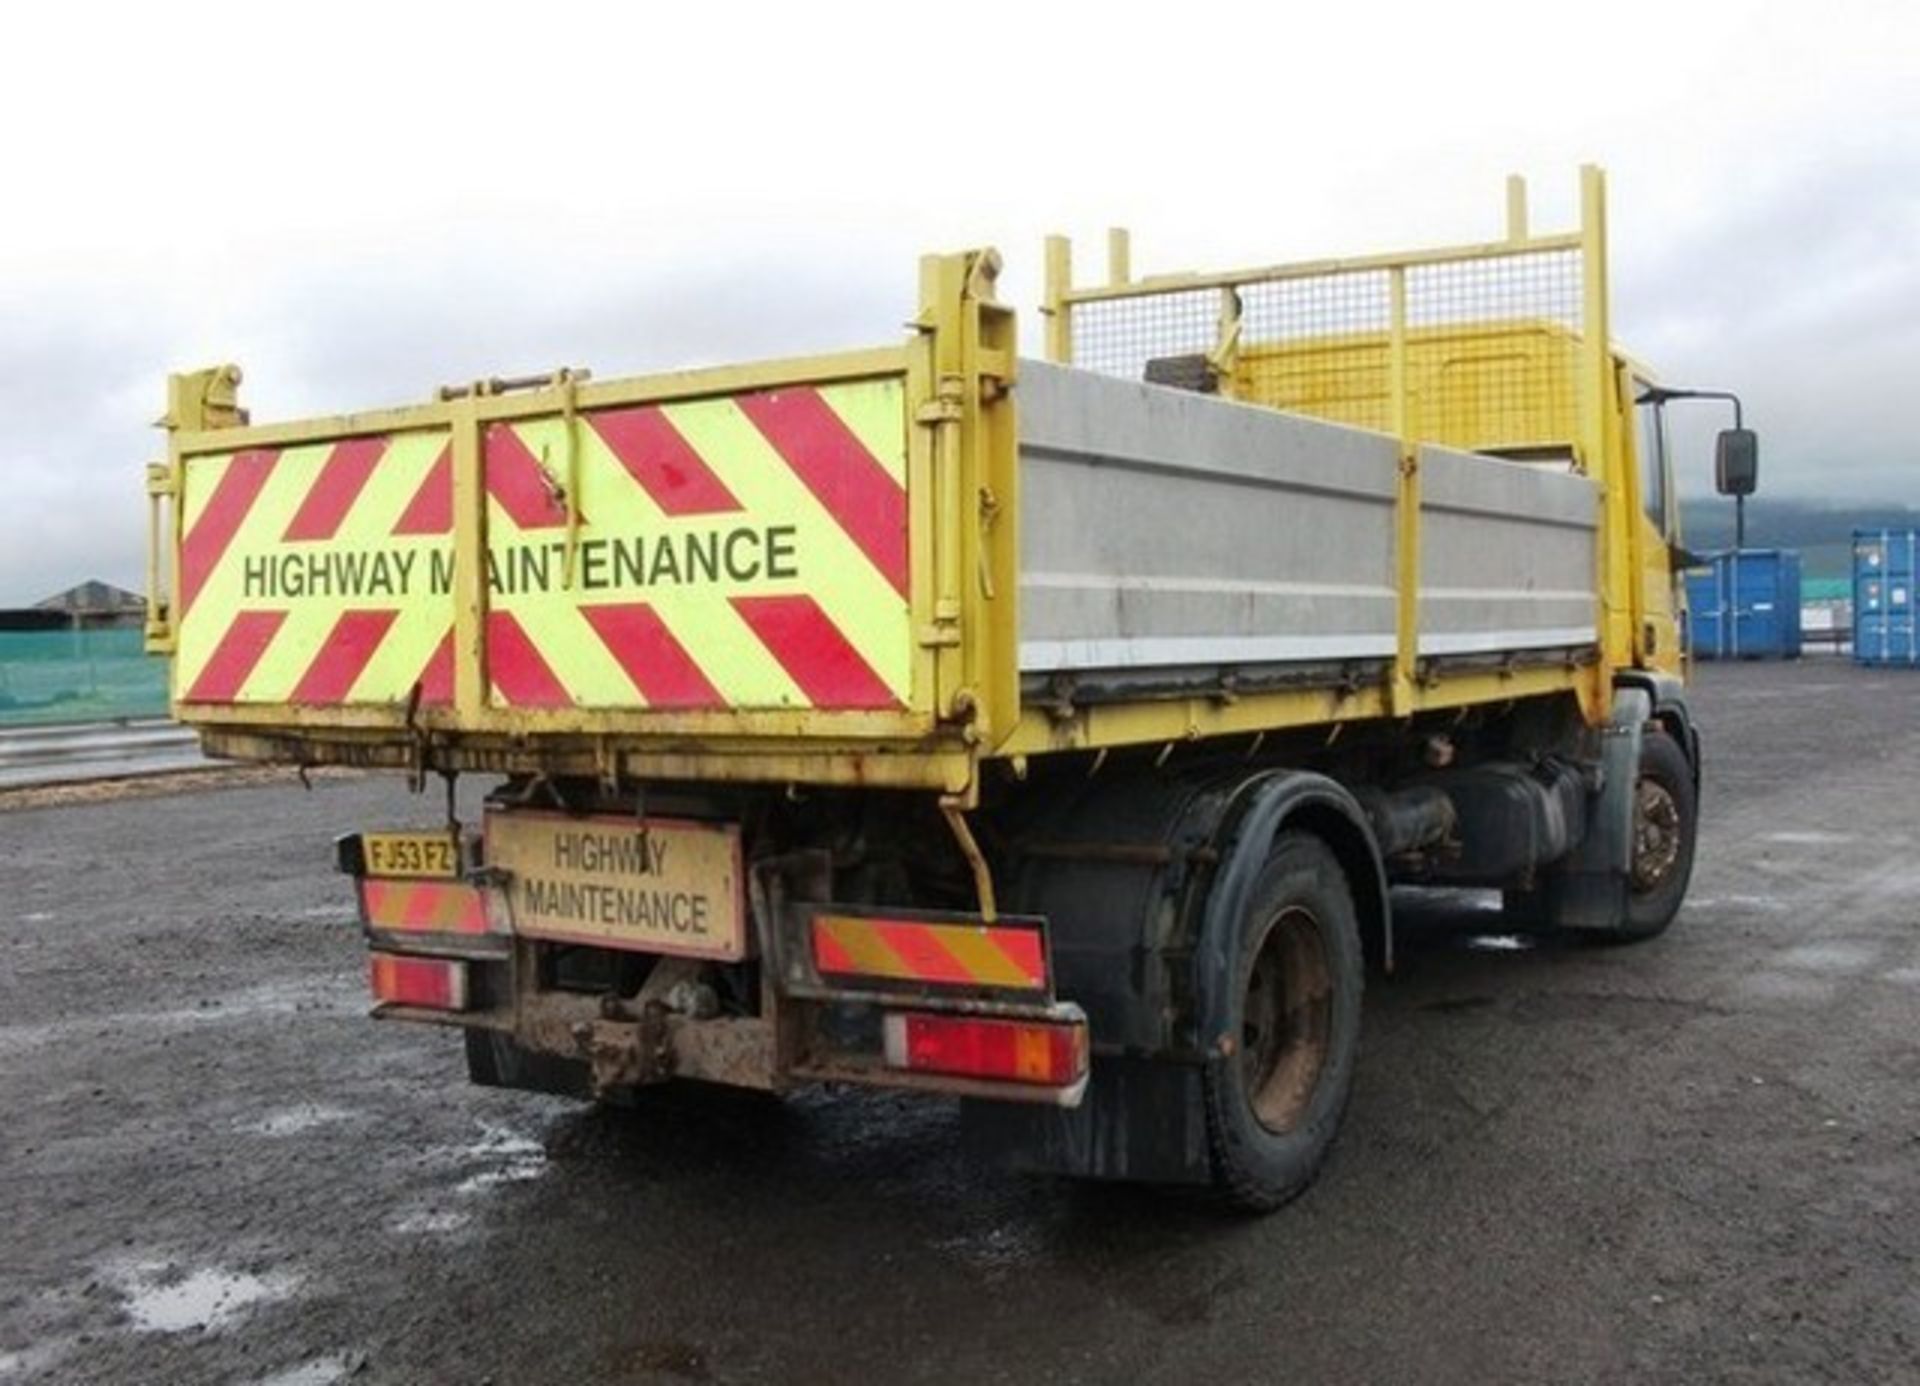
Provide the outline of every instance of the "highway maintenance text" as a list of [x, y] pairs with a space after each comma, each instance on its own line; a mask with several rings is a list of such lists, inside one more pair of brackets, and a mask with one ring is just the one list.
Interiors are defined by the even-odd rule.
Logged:
[[[795, 525], [742, 526], [725, 529], [693, 529], [673, 534], [582, 538], [576, 547], [572, 589], [594, 591], [796, 579], [800, 573]], [[243, 595], [248, 599], [345, 598], [402, 598], [422, 594], [444, 596], [452, 593], [454, 561], [451, 548], [394, 547], [385, 549], [294, 548], [275, 553], [247, 555], [242, 562]], [[565, 581], [567, 541], [556, 539], [489, 548], [486, 556], [489, 588], [497, 596], [562, 590]]]

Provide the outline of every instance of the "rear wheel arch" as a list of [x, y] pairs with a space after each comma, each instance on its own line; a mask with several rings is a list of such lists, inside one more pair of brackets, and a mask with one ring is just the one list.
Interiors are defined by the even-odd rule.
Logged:
[[1252, 777], [1238, 789], [1235, 811], [1226, 815], [1220, 836], [1220, 861], [1207, 890], [1195, 934], [1194, 977], [1196, 1040], [1204, 1053], [1231, 1027], [1230, 1000], [1234, 995], [1237, 938], [1256, 882], [1282, 836], [1293, 833], [1309, 835], [1327, 848], [1341, 868], [1354, 906], [1363, 946], [1371, 962], [1376, 948], [1383, 963], [1391, 960], [1391, 924], [1384, 867], [1364, 811], [1345, 788], [1325, 776], [1305, 771], [1275, 771]]
[[1277, 771], [1252, 777], [1238, 789], [1236, 811], [1227, 813], [1218, 839], [1222, 858], [1208, 890], [1198, 930], [1201, 957], [1209, 954], [1208, 942], [1244, 904], [1245, 893], [1283, 832], [1300, 831], [1316, 837], [1332, 852], [1347, 878], [1369, 964], [1390, 967], [1392, 956], [1391, 913], [1384, 865], [1370, 823], [1358, 802], [1339, 782], [1310, 771]]

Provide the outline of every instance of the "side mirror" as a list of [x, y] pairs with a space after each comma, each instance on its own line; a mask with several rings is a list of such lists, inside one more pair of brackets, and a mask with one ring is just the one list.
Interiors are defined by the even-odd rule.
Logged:
[[1722, 430], [1717, 436], [1715, 454], [1715, 477], [1717, 491], [1722, 495], [1744, 496], [1752, 494], [1757, 489], [1758, 443], [1755, 431], [1744, 428]]

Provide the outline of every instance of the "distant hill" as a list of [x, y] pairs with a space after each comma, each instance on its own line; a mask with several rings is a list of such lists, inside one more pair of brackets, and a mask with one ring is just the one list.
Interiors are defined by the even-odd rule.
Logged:
[[[1851, 533], [1856, 528], [1920, 529], [1920, 509], [1882, 503], [1847, 504], [1764, 497], [1749, 498], [1746, 509], [1748, 547], [1799, 549], [1806, 578], [1841, 578], [1851, 573]], [[1682, 524], [1686, 547], [1699, 553], [1731, 547], [1734, 533], [1734, 504], [1729, 498], [1689, 498], [1682, 501]]]

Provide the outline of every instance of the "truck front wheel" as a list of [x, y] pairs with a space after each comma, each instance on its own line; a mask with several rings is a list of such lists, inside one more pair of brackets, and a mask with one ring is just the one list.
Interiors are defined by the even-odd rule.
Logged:
[[1697, 792], [1690, 765], [1676, 740], [1664, 732], [1650, 730], [1644, 735], [1633, 812], [1633, 836], [1626, 925], [1615, 936], [1625, 942], [1652, 938], [1665, 930], [1677, 914], [1686, 895], [1693, 865], [1697, 827]]
[[1216, 1186], [1229, 1203], [1249, 1211], [1272, 1211], [1302, 1191], [1316, 1174], [1331, 1146], [1349, 1094], [1357, 1049], [1364, 972], [1356, 908], [1344, 872], [1332, 851], [1318, 838], [1303, 832], [1282, 832], [1255, 883], [1237, 932], [1227, 1024], [1206, 1070], [1205, 1093]]

